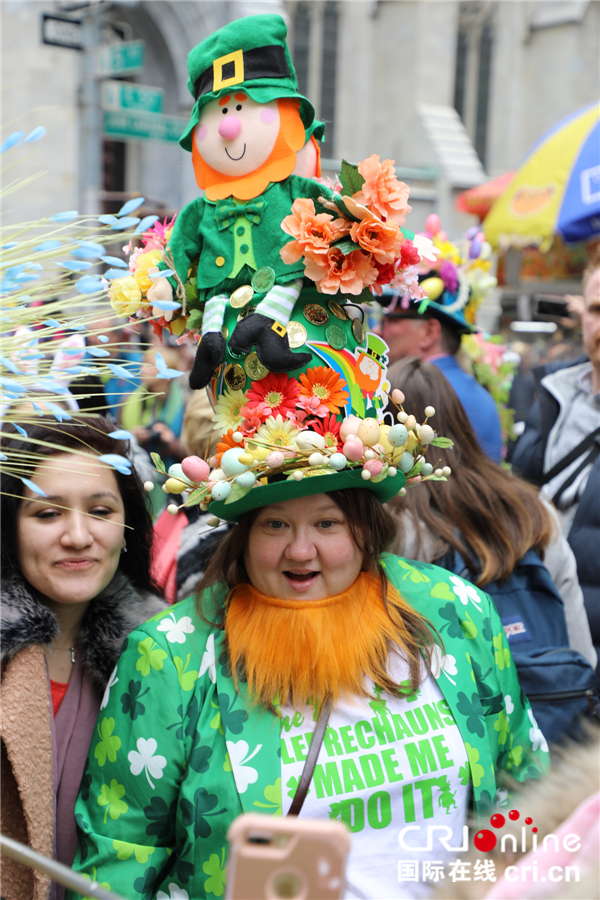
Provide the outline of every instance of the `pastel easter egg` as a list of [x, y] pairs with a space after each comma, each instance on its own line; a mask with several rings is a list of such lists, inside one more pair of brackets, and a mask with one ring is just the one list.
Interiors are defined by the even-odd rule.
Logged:
[[405, 399], [405, 395], [401, 390], [397, 389], [392, 389], [392, 398], [393, 402], [399, 406], [404, 403]]
[[235, 447], [229, 449], [223, 453], [221, 460], [221, 468], [227, 477], [232, 477], [240, 474], [248, 468], [244, 463], [240, 461], [239, 457], [244, 455], [244, 449], [240, 447]]
[[181, 464], [182, 473], [193, 482], [202, 482], [208, 478], [210, 470], [209, 466], [206, 461], [197, 456], [189, 456], [184, 459]]
[[325, 440], [324, 436], [312, 431], [308, 430], [298, 434], [295, 440], [297, 447], [302, 450], [309, 450], [313, 449], [317, 450], [321, 450], [325, 448]]
[[362, 420], [353, 415], [349, 415], [342, 423], [340, 430], [340, 437], [343, 443], [347, 440], [350, 435], [357, 435], [359, 426], [360, 426]]
[[391, 447], [396, 447], [403, 446], [408, 439], [408, 431], [404, 424], [396, 424], [390, 428], [387, 434], [387, 441]]
[[424, 463], [421, 468], [420, 473], [423, 477], [425, 477], [430, 476], [433, 472], [433, 466], [429, 463]]
[[373, 478], [380, 475], [383, 470], [383, 465], [381, 461], [376, 459], [366, 461], [364, 468], [369, 470]]
[[230, 483], [221, 481], [215, 484], [211, 492], [211, 495], [213, 499], [218, 501], [222, 501], [226, 500], [230, 493], [232, 488]]
[[270, 468], [277, 468], [283, 465], [285, 458], [283, 452], [279, 451], [271, 451], [265, 460], [265, 464]]
[[432, 427], [426, 424], [417, 426], [417, 434], [422, 445], [429, 445], [433, 441], [435, 437], [435, 433]]
[[316, 452], [311, 454], [308, 461], [310, 466], [320, 466], [324, 464], [325, 460], [322, 454]]
[[408, 472], [413, 468], [414, 462], [412, 454], [406, 451], [402, 455], [399, 463], [399, 467], [402, 473], [406, 474]]
[[364, 444], [357, 438], [345, 442], [343, 449], [343, 455], [350, 461], [356, 462], [362, 457], [364, 450]]
[[250, 454], [246, 452], [244, 452], [238, 457], [238, 461], [242, 464], [248, 467], [252, 465], [254, 461], [254, 457]]
[[216, 468], [211, 471], [210, 477], [211, 481], [216, 482], [222, 481], [227, 479], [225, 472], [220, 468]]
[[341, 471], [345, 468], [347, 464], [347, 460], [346, 456], [342, 453], [333, 453], [329, 458], [329, 463], [332, 468], [337, 471]]
[[409, 431], [414, 429], [417, 423], [416, 419], [414, 415], [409, 415], [405, 422], [404, 421], [405, 426]]
[[214, 468], [218, 466], [218, 460], [216, 455], [214, 455], [209, 458], [208, 463], [210, 467], [210, 468]]
[[439, 215], [432, 213], [427, 216], [426, 220], [425, 225], [426, 230], [435, 236], [440, 231], [441, 227], [441, 221]]
[[419, 442], [417, 435], [414, 431], [410, 431], [408, 435], [408, 439], [406, 445], [406, 449], [412, 452], [416, 447]]
[[169, 478], [165, 483], [166, 492], [173, 494], [181, 494], [186, 488], [186, 484], [178, 479], [173, 478]]
[[249, 471], [247, 471], [237, 476], [236, 481], [242, 488], [252, 488], [256, 481], [256, 477], [254, 473]]
[[363, 420], [359, 426], [357, 434], [364, 444], [371, 447], [379, 441], [380, 433], [380, 427], [378, 421], [372, 418], [368, 418]]

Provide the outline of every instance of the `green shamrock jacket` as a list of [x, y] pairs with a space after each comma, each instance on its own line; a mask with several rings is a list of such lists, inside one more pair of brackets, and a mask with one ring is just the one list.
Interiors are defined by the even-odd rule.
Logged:
[[[317, 203], [320, 196], [330, 196], [330, 190], [313, 180], [291, 175], [282, 182], [271, 183], [263, 193], [245, 203], [235, 201], [231, 198], [214, 202], [201, 197], [188, 204], [178, 215], [167, 249], [172, 255], [176, 271], [181, 281], [185, 283], [190, 265], [199, 257], [197, 273], [197, 287], [200, 292], [210, 289], [205, 297], [216, 295], [222, 282], [235, 278], [246, 264], [253, 271], [267, 266], [274, 270], [277, 283], [285, 283], [304, 276], [304, 264], [302, 257], [295, 265], [287, 265], [282, 261], [279, 250], [292, 239], [281, 227], [282, 220], [291, 213], [292, 204], [296, 198], [311, 198]], [[171, 277], [172, 288], [176, 287], [176, 281]], [[161, 263], [160, 268], [167, 269], [167, 263]]]
[[[244, 811], [281, 815], [280, 717], [249, 705], [242, 684], [237, 694], [223, 654], [224, 632], [212, 629], [196, 617], [193, 600], [185, 600], [140, 626], [126, 639], [120, 661], [107, 687], [75, 810], [81, 840], [74, 867], [114, 891], [134, 900], [222, 897], [226, 878], [227, 830], [233, 819]], [[438, 567], [385, 554], [382, 560], [387, 576], [406, 601], [428, 618], [442, 637], [443, 648], [437, 652], [433, 672], [465, 743], [469, 761], [464, 784], [470, 781], [475, 811], [484, 813], [494, 804], [499, 774], [507, 770], [517, 782], [539, 776], [549, 764], [545, 741], [521, 690], [501, 622], [490, 598], [472, 585]]]

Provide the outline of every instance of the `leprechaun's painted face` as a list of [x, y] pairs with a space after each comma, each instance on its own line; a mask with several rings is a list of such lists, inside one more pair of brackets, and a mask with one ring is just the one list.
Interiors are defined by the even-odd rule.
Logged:
[[280, 114], [276, 100], [263, 104], [256, 103], [243, 92], [235, 92], [208, 102], [203, 108], [195, 132], [196, 146], [201, 157], [214, 170], [228, 176], [243, 176], [253, 172], [266, 162], [273, 151], [280, 130]]

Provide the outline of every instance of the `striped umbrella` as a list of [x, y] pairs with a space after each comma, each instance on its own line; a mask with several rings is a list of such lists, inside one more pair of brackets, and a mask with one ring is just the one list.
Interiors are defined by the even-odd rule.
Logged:
[[538, 245], [544, 250], [550, 246], [555, 235], [559, 234], [567, 243], [584, 240], [600, 233], [600, 103], [595, 102], [562, 120], [540, 139], [528, 153], [508, 189], [495, 203], [483, 224], [484, 234], [494, 248], [519, 247]]

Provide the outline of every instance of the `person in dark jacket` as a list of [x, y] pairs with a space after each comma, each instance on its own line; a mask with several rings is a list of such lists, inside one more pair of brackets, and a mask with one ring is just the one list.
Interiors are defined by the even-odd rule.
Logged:
[[574, 551], [594, 643], [598, 650], [600, 645], [600, 516], [598, 500], [600, 483], [600, 251], [597, 251], [583, 277], [584, 308], [582, 318], [582, 338], [587, 357], [546, 366], [541, 378], [539, 396], [526, 421], [525, 430], [514, 449], [513, 466], [522, 477], [542, 487], [543, 494], [553, 502], [561, 515], [565, 533]]

